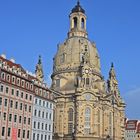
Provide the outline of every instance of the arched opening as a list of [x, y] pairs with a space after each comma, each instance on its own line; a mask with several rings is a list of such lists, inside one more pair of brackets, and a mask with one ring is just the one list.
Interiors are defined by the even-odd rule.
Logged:
[[73, 18], [74, 24], [74, 28], [77, 28], [77, 17], [75, 17]]
[[83, 17], [81, 20], [81, 28], [84, 29], [85, 27], [85, 22]]
[[74, 119], [73, 113], [73, 109], [71, 108], [69, 108], [68, 115], [68, 134], [72, 134], [73, 132], [73, 117]]

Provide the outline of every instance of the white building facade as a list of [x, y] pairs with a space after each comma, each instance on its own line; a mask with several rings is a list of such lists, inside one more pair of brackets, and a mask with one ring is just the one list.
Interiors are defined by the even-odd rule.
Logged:
[[137, 134], [138, 130], [139, 122], [138, 120], [127, 120], [126, 122], [125, 135], [125, 140], [139, 140], [139, 138]]
[[43, 98], [38, 97], [40, 96], [35, 96], [33, 106], [32, 123], [32, 140], [52, 140], [53, 130], [53, 102], [45, 99]]

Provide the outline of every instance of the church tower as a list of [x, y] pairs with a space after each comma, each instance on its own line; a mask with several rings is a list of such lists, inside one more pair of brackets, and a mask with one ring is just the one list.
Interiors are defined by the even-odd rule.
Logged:
[[39, 58], [38, 62], [36, 66], [35, 74], [37, 79], [41, 82], [43, 82], [44, 78], [43, 70], [42, 65], [41, 56], [39, 56]]
[[[100, 64], [100, 59], [95, 43], [90, 41], [88, 38], [88, 34], [86, 28], [86, 24], [87, 20], [86, 16], [85, 11], [80, 4], [79, 0], [75, 7], [71, 11], [69, 18], [70, 20], [70, 28], [68, 32], [68, 37], [63, 43], [58, 45], [58, 49], [56, 54], [53, 60], [53, 65], [52, 82], [51, 89], [59, 93], [61, 95], [56, 98], [56, 106], [54, 118], [54, 140], [99, 140], [108, 138], [117, 138], [114, 140], [120, 140], [124, 137], [123, 133], [123, 129], [124, 109], [125, 105], [123, 101], [120, 96], [114, 96], [116, 95], [111, 93], [115, 91], [108, 89], [109, 85], [111, 86], [113, 73], [113, 66], [110, 72], [110, 78], [108, 81], [108, 86], [101, 73]], [[117, 127], [117, 122], [119, 124]]]

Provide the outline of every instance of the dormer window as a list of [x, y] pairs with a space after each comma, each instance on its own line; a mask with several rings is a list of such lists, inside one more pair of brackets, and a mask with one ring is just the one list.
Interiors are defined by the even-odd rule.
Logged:
[[64, 63], [66, 58], [66, 56], [64, 52], [60, 57], [60, 63]]
[[56, 87], [60, 87], [60, 79], [56, 79]]

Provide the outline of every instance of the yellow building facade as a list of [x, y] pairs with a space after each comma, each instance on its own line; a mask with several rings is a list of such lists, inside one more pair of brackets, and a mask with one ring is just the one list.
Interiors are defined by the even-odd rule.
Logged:
[[124, 132], [125, 130], [124, 123], [125, 113], [124, 115], [125, 104], [120, 95], [117, 82], [114, 68], [113, 63], [109, 73], [109, 78], [107, 82], [104, 79], [101, 73], [100, 66], [100, 59], [95, 43], [90, 41], [88, 38], [88, 34], [86, 28], [86, 17], [85, 10], [81, 6], [78, 1], [77, 4], [72, 10], [69, 17], [70, 19], [70, 27], [67, 38], [63, 43], [58, 45], [58, 49], [54, 59], [52, 78], [52, 84], [51, 89], [59, 93], [59, 96], [56, 97], [56, 106], [54, 116], [54, 140], [98, 140], [109, 139], [120, 140], [124, 139]]

